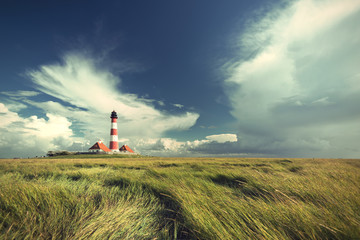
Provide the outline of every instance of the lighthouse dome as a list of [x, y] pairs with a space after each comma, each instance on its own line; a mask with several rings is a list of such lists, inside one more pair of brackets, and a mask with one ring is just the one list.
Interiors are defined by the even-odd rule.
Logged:
[[111, 118], [116, 118], [117, 120], [118, 116], [117, 118], [117, 113], [114, 111], [112, 111], [110, 119]]

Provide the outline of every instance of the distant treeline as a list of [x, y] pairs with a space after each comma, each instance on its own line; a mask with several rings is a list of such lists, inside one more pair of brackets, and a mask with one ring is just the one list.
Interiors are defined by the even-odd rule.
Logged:
[[47, 156], [51, 157], [54, 156], [69, 155], [78, 154], [78, 152], [72, 152], [64, 150], [60, 150], [62, 151], [49, 151], [47, 152]]

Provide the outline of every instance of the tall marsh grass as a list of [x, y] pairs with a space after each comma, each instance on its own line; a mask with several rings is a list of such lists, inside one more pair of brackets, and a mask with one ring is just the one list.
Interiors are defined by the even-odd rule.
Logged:
[[320, 159], [268, 159], [146, 158], [133, 158], [53, 159], [34, 159], [0, 160], [0, 239], [360, 239], [360, 160]]

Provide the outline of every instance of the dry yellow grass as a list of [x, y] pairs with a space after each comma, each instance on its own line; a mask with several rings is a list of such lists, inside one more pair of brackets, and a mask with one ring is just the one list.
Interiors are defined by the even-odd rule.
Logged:
[[198, 158], [115, 158], [31, 159], [0, 159], [0, 235], [1, 239], [125, 239], [319, 239], [360, 239], [360, 160], [352, 159], [320, 159]]

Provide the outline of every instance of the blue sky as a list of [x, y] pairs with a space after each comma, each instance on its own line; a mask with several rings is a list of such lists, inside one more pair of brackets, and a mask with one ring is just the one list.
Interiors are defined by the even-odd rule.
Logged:
[[0, 27], [1, 31], [0, 52], [0, 157], [22, 157], [43, 155], [49, 150], [85, 150], [99, 139], [109, 142], [110, 113], [113, 109], [118, 111], [120, 144], [126, 144], [142, 154], [165, 156], [248, 156], [288, 157], [359, 157], [360, 127], [360, 49], [360, 32], [358, 26], [360, 19], [360, 0], [243, 1], [106, 1], [2, 1], [0, 8]]

